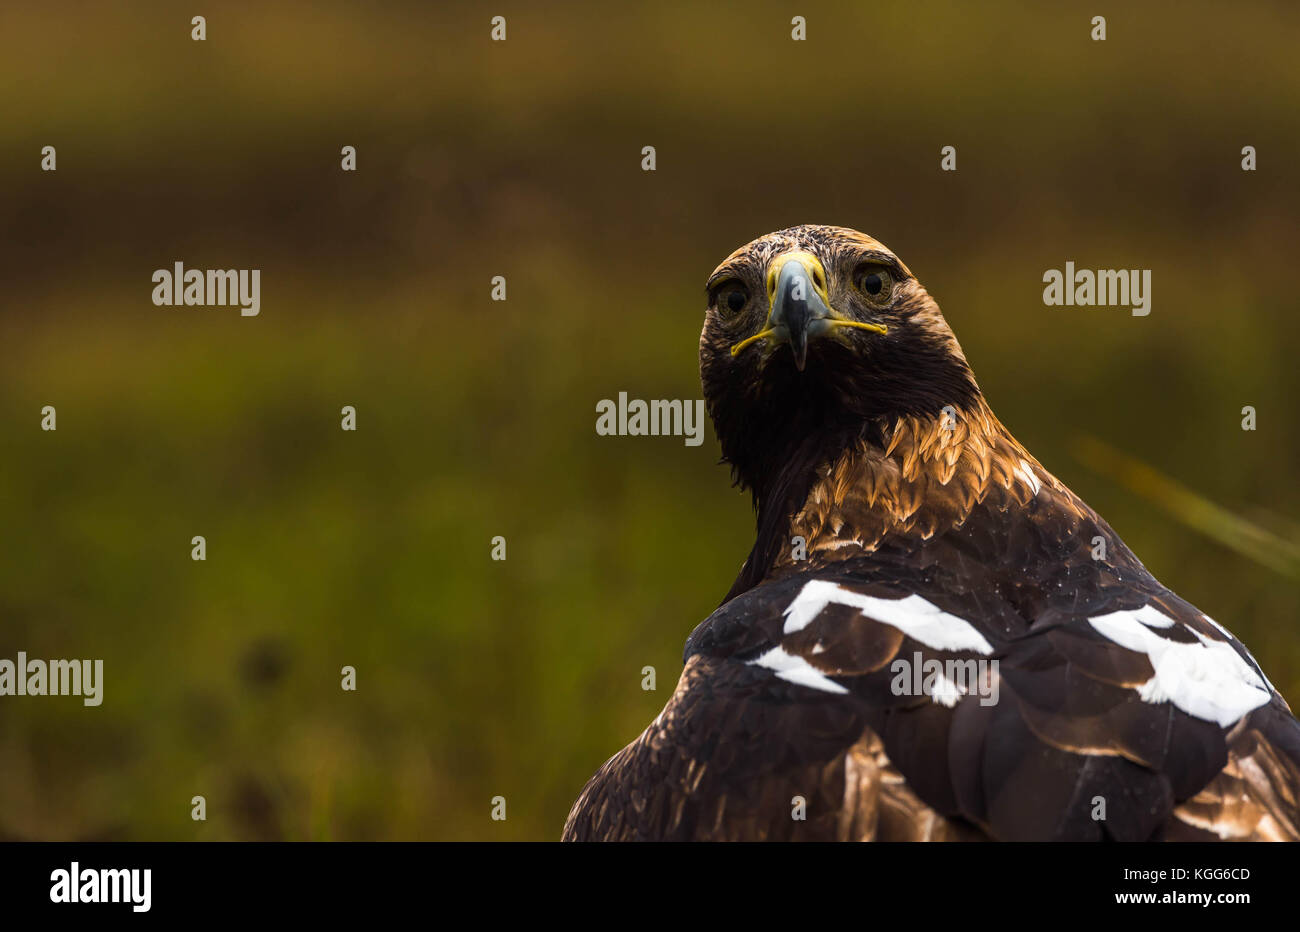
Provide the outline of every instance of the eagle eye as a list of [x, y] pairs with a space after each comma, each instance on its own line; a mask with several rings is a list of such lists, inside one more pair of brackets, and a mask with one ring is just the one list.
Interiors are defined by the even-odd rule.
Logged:
[[735, 279], [724, 282], [715, 289], [714, 305], [727, 317], [738, 313], [749, 303], [749, 292], [741, 282]]
[[869, 265], [859, 269], [854, 280], [858, 288], [867, 298], [871, 302], [877, 304], [883, 304], [888, 301], [893, 289], [893, 280], [888, 269], [882, 266], [874, 265]]

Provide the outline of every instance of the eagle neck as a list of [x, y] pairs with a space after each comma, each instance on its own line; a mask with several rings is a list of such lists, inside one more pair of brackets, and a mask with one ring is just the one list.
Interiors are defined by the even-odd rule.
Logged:
[[1057, 485], [999, 421], [980, 395], [967, 406], [936, 415], [903, 415], [879, 419], [830, 452], [813, 460], [810, 467], [778, 478], [758, 502], [758, 538], [727, 600], [764, 580], [867, 555], [887, 545], [916, 546], [961, 525], [979, 505], [995, 500], [1003, 506], [995, 511], [1011, 518], [1036, 496], [1044, 484]]

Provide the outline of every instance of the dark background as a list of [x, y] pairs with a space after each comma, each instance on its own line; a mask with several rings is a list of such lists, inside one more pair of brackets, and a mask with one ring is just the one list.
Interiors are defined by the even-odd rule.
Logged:
[[[0, 656], [104, 658], [104, 705], [85, 709], [78, 698], [0, 698], [0, 837], [60, 839], [553, 839], [585, 778], [655, 716], [674, 687], [684, 638], [724, 595], [751, 542], [752, 515], [707, 439], [597, 437], [594, 405], [603, 397], [696, 398], [704, 278], [736, 246], [799, 222], [852, 225], [893, 247], [941, 303], [997, 413], [1041, 461], [1099, 510], [1158, 577], [1244, 639], [1280, 691], [1300, 697], [1296, 252], [1300, 8], [1287, 4], [800, 3], [581, 5], [10, 3], [0, 9]], [[262, 314], [243, 319], [236, 308], [154, 307], [150, 274], [179, 260], [191, 268], [261, 268]], [[1042, 274], [1070, 260], [1082, 268], [1152, 269], [1152, 313], [1042, 305]], [[488, 41], [493, 14], [508, 17], [507, 42]], [[357, 146], [358, 172], [339, 171], [341, 146]], [[509, 301], [489, 301], [491, 277], [507, 276]], [[57, 146], [58, 171], [39, 171], [41, 146]], [[957, 146], [958, 172], [938, 170], [943, 145]], [[342, 405], [357, 406], [359, 430], [339, 430]], [[190, 821], [190, 798], [207, 796], [208, 821]], [[339, 689], [342, 665], [358, 668], [358, 691]], [[792, 15], [807, 17], [808, 41], [790, 41]], [[58, 432], [39, 430], [45, 404], [58, 408]], [[1240, 170], [1242, 146], [1257, 147], [1259, 171]], [[508, 538], [508, 560], [488, 559], [493, 535]], [[207, 562], [189, 559], [194, 534], [208, 538]], [[194, 14], [207, 16], [207, 42], [189, 39]], [[658, 171], [640, 171], [643, 145], [657, 147]], [[1240, 430], [1245, 404], [1258, 408], [1258, 431]], [[508, 820], [489, 819], [494, 795], [508, 798]], [[1107, 41], [1089, 40], [1096, 14], [1107, 15]], [[658, 690], [640, 689], [644, 665], [657, 667]]]

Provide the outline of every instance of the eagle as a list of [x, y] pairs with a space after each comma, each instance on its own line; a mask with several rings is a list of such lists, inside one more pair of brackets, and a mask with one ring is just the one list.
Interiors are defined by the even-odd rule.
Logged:
[[939, 307], [904, 263], [880, 242], [853, 229], [808, 224], [765, 235], [732, 253], [709, 278], [699, 361], [706, 405], [736, 484], [753, 494], [757, 539], [722, 604], [688, 636], [681, 679], [663, 710], [638, 738], [606, 762], [583, 788], [563, 828], [564, 840], [1196, 841], [1300, 839], [1300, 724], [1247, 649], [1229, 631], [1156, 580], [1102, 518], [1035, 459], [994, 415]]

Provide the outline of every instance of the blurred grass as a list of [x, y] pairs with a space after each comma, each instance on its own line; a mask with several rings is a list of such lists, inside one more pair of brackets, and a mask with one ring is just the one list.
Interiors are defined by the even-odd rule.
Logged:
[[1083, 436], [1076, 439], [1074, 449], [1077, 457], [1092, 468], [1114, 479], [1136, 494], [1161, 507], [1170, 515], [1236, 553], [1293, 579], [1300, 579], [1300, 546], [1295, 541], [1282, 538], [1268, 530], [1211, 502], [1144, 463], [1125, 454], [1095, 437]]
[[[1300, 12], [1285, 4], [1127, 6], [1108, 15], [1108, 42], [1088, 41], [1091, 6], [803, 4], [810, 41], [791, 44], [784, 4], [508, 8], [406, 4], [206, 4], [208, 42], [189, 41], [189, 13], [164, 2], [100, 7], [54, 3], [0, 9], [4, 279], [0, 330], [0, 656], [103, 657], [106, 702], [91, 710], [70, 699], [0, 700], [0, 836], [32, 838], [554, 838], [584, 779], [658, 712], [675, 682], [684, 636], [718, 603], [749, 547], [753, 519], [708, 442], [595, 436], [595, 402], [604, 397], [695, 398], [702, 281], [720, 258], [755, 235], [803, 221], [864, 228], [897, 250], [942, 304], [997, 412], [1041, 460], [1103, 514], [1156, 575], [1244, 639], [1281, 690], [1300, 697], [1296, 583], [1183, 525], [1154, 497], [1078, 465], [1073, 438], [1090, 434], [1234, 515], [1284, 536], [1300, 515], [1295, 251], [1297, 112], [1300, 73], [1291, 65]], [[152, 306], [149, 273], [179, 259], [191, 268], [262, 268], [262, 314]], [[1041, 305], [1042, 273], [1071, 259], [1080, 267], [1153, 269], [1153, 314]], [[509, 17], [508, 42], [487, 42], [489, 16]], [[957, 145], [959, 172], [937, 172], [939, 147]], [[358, 146], [358, 173], [338, 172], [341, 145]], [[36, 171], [45, 144], [58, 146], [59, 171]], [[1259, 172], [1238, 170], [1243, 144], [1259, 148]], [[659, 171], [640, 172], [640, 146], [657, 145]], [[509, 302], [488, 300], [494, 274], [508, 276]], [[38, 430], [43, 404], [58, 406], [58, 432]], [[1260, 430], [1240, 431], [1241, 405], [1258, 407]], [[357, 406], [359, 431], [338, 430], [342, 405]], [[358, 668], [358, 692], [338, 689], [343, 664]], [[208, 822], [188, 818], [194, 794], [208, 796]], [[193, 534], [207, 536], [208, 561], [188, 559]], [[489, 820], [492, 796], [508, 797], [508, 821]], [[494, 535], [508, 538], [507, 562], [488, 559]], [[658, 691], [640, 690], [644, 665], [658, 668]]]

